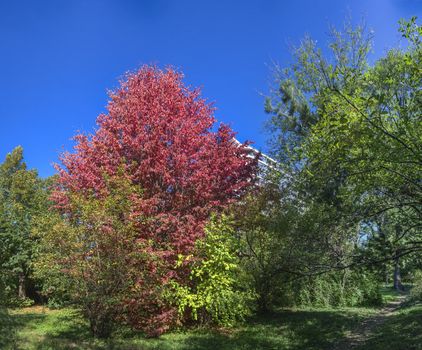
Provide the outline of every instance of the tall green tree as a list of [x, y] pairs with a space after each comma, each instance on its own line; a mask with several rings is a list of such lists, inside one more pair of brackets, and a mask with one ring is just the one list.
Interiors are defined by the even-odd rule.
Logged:
[[[311, 38], [306, 38], [295, 51], [295, 63], [288, 69], [276, 69], [276, 86], [266, 103], [266, 111], [272, 116], [268, 124], [273, 132], [273, 150], [292, 180], [304, 211], [316, 205], [329, 208], [331, 222], [329, 232], [343, 232], [343, 242], [357, 241], [357, 250], [351, 250], [352, 261], [348, 258], [341, 264], [336, 264], [333, 268], [341, 268], [361, 264], [373, 264], [386, 259], [396, 261], [402, 256], [422, 250], [420, 233], [422, 207], [420, 174], [422, 169], [421, 76], [421, 29], [416, 23], [416, 17], [407, 22], [401, 22], [400, 30], [409, 43], [405, 50], [391, 50], [371, 67], [366, 59], [371, 47], [372, 35], [362, 25], [356, 28], [346, 25], [343, 31], [332, 30], [328, 50], [322, 50]], [[381, 217], [394, 217], [395, 242], [394, 249], [383, 249], [387, 256], [367, 255], [364, 260], [358, 251], [366, 247], [365, 241], [373, 238], [364, 231], [369, 227], [377, 227], [375, 233], [383, 232]], [[339, 226], [340, 221], [343, 226], [356, 227], [354, 236]], [[321, 236], [321, 231], [313, 233], [315, 237]]]
[[407, 25], [402, 24], [401, 31], [410, 41], [406, 50], [392, 50], [364, 72], [352, 91], [347, 91], [335, 85], [329, 87], [324, 94], [324, 113], [319, 121], [313, 128], [303, 147], [307, 161], [305, 169], [314, 183], [327, 184], [327, 177], [342, 177], [339, 195], [345, 198], [353, 199], [358, 203], [360, 219], [373, 220], [382, 215], [394, 218], [396, 242], [401, 242], [391, 254], [391, 258], [396, 260], [401, 256], [422, 250], [421, 230], [422, 224], [422, 187], [421, 183], [422, 163], [422, 93], [422, 72], [421, 68], [422, 46], [419, 39], [420, 33], [414, 17]]
[[5, 160], [0, 166], [0, 266], [3, 286], [7, 292], [9, 298], [14, 298], [25, 299], [27, 296], [27, 287], [30, 274], [31, 261], [35, 247], [35, 242], [31, 235], [31, 231], [34, 219], [40, 209], [42, 185], [35, 170], [28, 170], [23, 158], [23, 151], [22, 147], [17, 147], [12, 152], [7, 155]]

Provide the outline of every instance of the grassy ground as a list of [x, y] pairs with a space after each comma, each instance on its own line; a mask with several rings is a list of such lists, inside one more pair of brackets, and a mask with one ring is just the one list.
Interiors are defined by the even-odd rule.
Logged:
[[404, 285], [404, 291], [398, 291], [392, 288], [391, 286], [383, 285], [380, 289], [381, 294], [383, 298], [384, 303], [386, 303], [386, 304], [395, 299], [399, 296], [402, 295], [407, 295], [411, 287], [411, 285]]
[[263, 317], [253, 319], [245, 326], [230, 332], [218, 331], [195, 330], [184, 332], [176, 332], [162, 336], [160, 339], [146, 339], [138, 334], [116, 335], [112, 341], [107, 342], [91, 339], [87, 325], [74, 309], [50, 310], [39, 307], [32, 307], [18, 310], [2, 311], [0, 322], [1, 335], [0, 349], [56, 350], [63, 349], [201, 349], [326, 349], [347, 330], [355, 326], [365, 317], [375, 311], [368, 309], [315, 310], [286, 310]]
[[375, 329], [373, 333], [363, 346], [357, 349], [362, 350], [383, 350], [387, 349], [402, 350], [422, 350], [422, 304], [417, 304], [407, 303], [393, 315], [389, 317], [385, 323]]
[[[17, 349], [27, 350], [98, 349], [161, 349], [165, 350], [194, 349], [244, 349], [289, 349], [293, 350], [306, 349], [329, 349], [349, 331], [356, 328], [362, 320], [376, 314], [379, 310], [365, 308], [284, 310], [262, 317], [251, 319], [245, 326], [229, 331], [192, 330], [167, 334], [158, 339], [145, 339], [141, 335], [130, 332], [117, 334], [108, 342], [93, 339], [90, 335], [86, 322], [82, 319], [77, 311], [72, 309], [52, 310], [40, 307], [33, 307], [24, 309], [0, 310], [0, 350]], [[367, 345], [362, 349], [421, 349], [422, 339], [422, 306], [410, 305], [389, 318], [370, 338]]]

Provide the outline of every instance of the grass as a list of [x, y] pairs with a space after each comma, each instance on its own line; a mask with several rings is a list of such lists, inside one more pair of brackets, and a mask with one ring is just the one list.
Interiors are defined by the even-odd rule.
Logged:
[[393, 288], [389, 285], [383, 285], [380, 289], [381, 294], [383, 298], [384, 303], [386, 304], [392, 301], [398, 297], [398, 296], [408, 294], [408, 292], [411, 287], [411, 285], [404, 285], [405, 290], [403, 291], [398, 291]]
[[374, 330], [372, 335], [365, 344], [364, 347], [359, 348], [359, 350], [383, 350], [387, 349], [402, 350], [418, 350], [422, 349], [422, 304], [407, 304], [396, 312], [395, 314], [387, 318], [387, 321]]
[[[107, 341], [95, 339], [90, 335], [88, 326], [77, 310], [68, 308], [57, 310], [52, 310], [38, 306], [27, 308], [8, 310], [0, 309], [0, 350], [61, 350], [65, 349], [104, 350], [120, 349], [127, 350], [149, 350], [153, 349], [172, 350], [243, 349], [267, 349], [292, 350], [307, 349], [311, 350], [328, 349], [346, 334], [357, 327], [364, 319], [378, 313], [378, 309], [370, 308], [314, 309], [287, 309], [251, 319], [244, 325], [232, 330], [212, 330], [198, 329], [174, 332], [164, 335], [158, 339], [145, 339], [142, 334], [121, 330], [114, 335], [112, 339]], [[408, 305], [393, 315], [389, 316], [387, 321], [376, 329], [366, 344], [359, 350], [404, 349], [422, 349], [422, 305]], [[393, 292], [385, 291], [384, 298], [394, 298]]]
[[[387, 318], [386, 322], [376, 328], [364, 346], [357, 349], [364, 350], [368, 349], [379, 350], [389, 349], [402, 350], [422, 350], [422, 303], [413, 301], [408, 301], [394, 314]], [[392, 301], [400, 295], [406, 294], [408, 295], [412, 285], [405, 285], [405, 291], [399, 291], [387, 286], [381, 287], [381, 293], [385, 303]]]
[[0, 313], [0, 349], [48, 350], [77, 349], [160, 349], [167, 350], [196, 349], [325, 349], [348, 330], [358, 324], [361, 320], [375, 311], [370, 309], [351, 309], [321, 310], [308, 309], [294, 310], [285, 310], [249, 320], [248, 324], [235, 330], [228, 331], [216, 330], [212, 331], [199, 329], [182, 332], [174, 332], [163, 336], [158, 339], [146, 339], [141, 335], [133, 332], [116, 334], [111, 341], [105, 341], [94, 339], [90, 335], [87, 324], [80, 316], [78, 311], [72, 309], [50, 310], [39, 306], [8, 311], [4, 310]]

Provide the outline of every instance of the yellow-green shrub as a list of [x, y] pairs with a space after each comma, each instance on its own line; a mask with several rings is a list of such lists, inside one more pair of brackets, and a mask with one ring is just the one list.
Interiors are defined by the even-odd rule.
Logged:
[[191, 264], [190, 277], [191, 285], [182, 285], [176, 282], [172, 282], [172, 292], [170, 297], [177, 304], [180, 315], [184, 316], [184, 320], [191, 320], [202, 323], [208, 321], [221, 326], [231, 326], [249, 314], [252, 303], [255, 297], [248, 283], [246, 275], [242, 272], [238, 255], [239, 242], [232, 224], [231, 218], [225, 215], [212, 217], [205, 230], [205, 237], [196, 244], [197, 252], [194, 256], [179, 256], [178, 267], [187, 264]]

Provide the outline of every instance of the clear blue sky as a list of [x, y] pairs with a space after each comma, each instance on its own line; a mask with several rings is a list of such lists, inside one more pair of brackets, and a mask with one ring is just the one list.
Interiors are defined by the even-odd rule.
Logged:
[[216, 103], [218, 120], [228, 123], [237, 131], [239, 140], [252, 139], [258, 148], [265, 150], [267, 136], [263, 131], [264, 114], [262, 93], [267, 93], [271, 79], [270, 68], [272, 60], [286, 66], [290, 62], [289, 45], [297, 43], [307, 33], [323, 44], [327, 41], [326, 33], [329, 24], [340, 25], [349, 12], [355, 22], [363, 16], [375, 33], [374, 57], [381, 55], [389, 48], [398, 44], [397, 23], [398, 19], [422, 14], [422, 0], [302, 0], [282, 1], [260, 0], [250, 1], [210, 0], [206, 1], [122, 0], [106, 1], [86, 0], [18, 1], [0, 1], [0, 159], [18, 145], [23, 145], [28, 166], [38, 168], [41, 176], [53, 175], [54, 171], [51, 165], [63, 150], [72, 148], [70, 138], [78, 131], [93, 131], [97, 114], [103, 111], [107, 101], [106, 89], [116, 87], [118, 78], [126, 71], [135, 69], [144, 63], [154, 63], [160, 66], [172, 65], [184, 72], [187, 84], [203, 87], [203, 96]]

